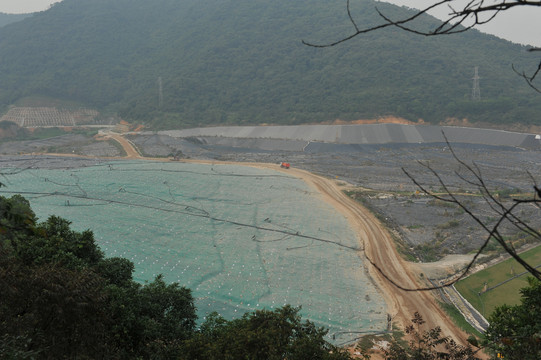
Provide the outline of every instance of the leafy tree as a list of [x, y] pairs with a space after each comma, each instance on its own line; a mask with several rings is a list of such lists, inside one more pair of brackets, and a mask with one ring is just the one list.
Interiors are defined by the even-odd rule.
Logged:
[[37, 218], [31, 209], [28, 201], [23, 197], [19, 195], [15, 195], [10, 198], [0, 197], [0, 250], [4, 249], [7, 252], [13, 251], [18, 252], [18, 242], [34, 233]]
[[113, 258], [106, 258], [100, 261], [96, 266], [96, 271], [103, 277], [107, 280], [109, 284], [114, 285], [120, 287], [129, 287], [132, 281], [132, 277], [134, 269], [134, 265], [132, 261], [124, 258], [115, 257]]
[[144, 286], [132, 281], [133, 262], [118, 258], [104, 259], [103, 254], [95, 242], [91, 231], [76, 232], [70, 229], [70, 221], [54, 216], [39, 224], [27, 201], [18, 195], [11, 198], [0, 197], [0, 339], [0, 355], [9, 358], [153, 358], [178, 358], [179, 344], [191, 336], [195, 327], [196, 314], [191, 291], [176, 284], [166, 285], [161, 276]]
[[201, 326], [200, 330], [194, 337], [183, 344], [183, 359], [211, 359], [215, 360], [228, 359], [264, 359], [269, 360], [294, 359], [350, 359], [349, 354], [327, 342], [323, 337], [328, 333], [325, 329], [317, 327], [309, 321], [302, 322], [301, 317], [298, 313], [300, 309], [287, 305], [274, 311], [260, 310], [246, 314], [240, 319], [226, 321], [215, 313], [210, 315]]
[[[0, 292], [2, 296], [0, 304], [0, 335], [6, 343], [12, 347], [18, 345], [12, 352], [27, 351], [40, 354], [39, 358], [75, 358], [80, 356], [105, 354], [104, 343], [106, 331], [109, 324], [105, 311], [107, 305], [103, 279], [88, 269], [71, 269], [51, 264], [43, 264], [35, 266], [29, 266], [12, 257], [2, 256], [0, 271]], [[22, 342], [14, 343], [14, 339], [24, 339]]]
[[384, 349], [385, 359], [390, 360], [435, 360], [439, 359], [454, 360], [463, 360], [476, 359], [473, 349], [469, 346], [466, 347], [459, 345], [453, 340], [447, 337], [442, 336], [440, 327], [437, 327], [432, 329], [421, 331], [421, 327], [425, 323], [420, 314], [416, 312], [412, 320], [412, 324], [406, 327], [405, 332], [410, 338], [409, 347], [405, 347], [395, 340], [392, 341], [388, 349]]
[[17, 255], [25, 264], [32, 264], [59, 263], [69, 268], [80, 267], [84, 267], [96, 265], [103, 257], [103, 253], [96, 245], [92, 231], [87, 230], [80, 233], [70, 229], [71, 222], [56, 216], [50, 216], [46, 222], [40, 224], [35, 227], [35, 234], [26, 238], [17, 245]]
[[110, 304], [108, 316], [113, 320], [108, 341], [111, 348], [125, 358], [131, 358], [139, 356], [146, 358], [174, 358], [179, 356], [180, 342], [191, 337], [195, 328], [196, 314], [191, 291], [174, 283], [167, 286], [160, 275], [154, 281], [143, 286], [132, 282], [125, 286], [109, 285], [108, 290]]
[[142, 287], [139, 293], [140, 312], [138, 315], [144, 329], [143, 335], [143, 339], [146, 343], [150, 343], [150, 348], [165, 349], [170, 344], [176, 345], [178, 342], [189, 338], [195, 328], [196, 313], [190, 290], [179, 286], [177, 283], [167, 285], [163, 280], [162, 276], [158, 275], [154, 281]]
[[510, 306], [505, 305], [497, 308], [489, 318], [490, 325], [486, 332], [486, 338], [491, 349], [496, 353], [503, 355], [505, 359], [514, 360], [533, 360], [541, 358], [541, 281], [531, 278], [529, 286], [521, 290], [522, 297], [520, 305]]

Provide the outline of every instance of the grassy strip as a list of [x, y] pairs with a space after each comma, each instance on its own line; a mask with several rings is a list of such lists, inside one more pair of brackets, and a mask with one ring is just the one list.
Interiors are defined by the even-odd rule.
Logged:
[[456, 307], [451, 304], [446, 303], [442, 302], [439, 302], [440, 305], [453, 321], [459, 328], [463, 330], [467, 333], [475, 336], [479, 338], [484, 335], [476, 329], [466, 321], [464, 317]]
[[[528, 274], [523, 275], [512, 280], [485, 293], [485, 283], [487, 288], [496, 285], [525, 271], [523, 267], [517, 263], [514, 259], [509, 259], [500, 263], [478, 272], [457, 283], [456, 288], [461, 294], [473, 306], [485, 317], [492, 313], [495, 308], [504, 304], [513, 305], [520, 303], [520, 289], [524, 287], [528, 286]], [[541, 246], [534, 248], [519, 255], [528, 263], [535, 266], [541, 264]]]

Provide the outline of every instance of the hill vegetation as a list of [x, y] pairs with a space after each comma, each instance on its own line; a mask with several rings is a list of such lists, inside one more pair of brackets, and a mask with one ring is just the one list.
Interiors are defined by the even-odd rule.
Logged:
[[[292, 1], [237, 0], [233, 1], [203, 0], [93, 0], [65, 0], [23, 21], [0, 28], [0, 112], [23, 97], [39, 95], [77, 102], [156, 128], [177, 128], [212, 124], [227, 125], [271, 123], [288, 124], [369, 118], [389, 115], [435, 123], [451, 118], [498, 123], [535, 123], [541, 114], [540, 98], [511, 70], [511, 63], [520, 69], [535, 69], [537, 59], [523, 47], [474, 30], [454, 36], [432, 38], [417, 36], [393, 28], [375, 32], [333, 48], [317, 49], [302, 44], [301, 40], [325, 43], [349, 34], [351, 26], [343, 3], [320, 0]], [[379, 21], [374, 9], [375, 5], [393, 18], [412, 11], [385, 3], [363, 1], [354, 3], [353, 14], [361, 26], [375, 25]], [[479, 66], [481, 101], [470, 100], [475, 66]], [[429, 15], [420, 20], [421, 26], [437, 21]]]
[[31, 16], [31, 14], [12, 14], [0, 13], [0, 27], [2, 27], [11, 23], [17, 22]]

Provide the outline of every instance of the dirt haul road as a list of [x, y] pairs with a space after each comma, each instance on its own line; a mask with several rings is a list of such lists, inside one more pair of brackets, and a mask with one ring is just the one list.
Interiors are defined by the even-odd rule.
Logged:
[[136, 159], [143, 158], [137, 150], [135, 146], [124, 137], [120, 134], [109, 131], [101, 133], [101, 137], [99, 140], [113, 139], [120, 144], [126, 153], [126, 157], [132, 159]]
[[[237, 163], [213, 161], [189, 160], [182, 160], [186, 162], [218, 164], [225, 163], [270, 169], [283, 172], [300, 178], [322, 195], [323, 200], [331, 204], [334, 208], [345, 216], [356, 234], [365, 254], [396, 283], [403, 287], [412, 289], [421, 287], [415, 278], [413, 270], [397, 253], [393, 240], [390, 235], [375, 217], [366, 209], [342, 192], [339, 186], [333, 181], [299, 169], [281, 169], [279, 165], [258, 163]], [[393, 316], [393, 320], [398, 321], [403, 327], [410, 322], [415, 312], [419, 312], [426, 322], [425, 329], [440, 327], [444, 336], [451, 336], [456, 342], [465, 345], [467, 336], [464, 332], [458, 329], [439, 306], [431, 293], [424, 291], [403, 291], [392, 285], [373, 265], [368, 265], [371, 277], [375, 280], [383, 295], [388, 307], [388, 312]], [[142, 158], [134, 146], [120, 135], [116, 134], [107, 134], [112, 138], [120, 143], [126, 151], [128, 158]]]
[[[300, 178], [319, 193], [323, 199], [346, 217], [366, 255], [385, 272], [387, 276], [402, 287], [414, 289], [422, 286], [416, 280], [413, 268], [399, 256], [393, 240], [388, 232], [370, 212], [345, 194], [336, 182], [300, 169], [282, 169], [279, 165], [259, 163], [240, 163], [226, 162], [189, 160], [186, 162], [242, 165], [275, 170]], [[383, 277], [379, 271], [369, 264], [368, 266], [370, 275], [376, 282], [388, 306], [388, 311], [403, 328], [410, 324], [415, 312], [419, 312], [425, 321], [424, 331], [439, 326], [444, 336], [451, 336], [458, 344], [467, 345], [467, 334], [460, 330], [438, 305], [432, 293], [425, 291], [408, 291], [400, 290]]]
[[[310, 186], [314, 188], [322, 195], [324, 199], [347, 218], [364, 249], [365, 254], [384, 271], [387, 276], [404, 288], [416, 288], [421, 287], [408, 263], [403, 260], [397, 252], [392, 238], [376, 218], [366, 209], [342, 192], [339, 186], [333, 181], [299, 169], [291, 169], [283, 171], [303, 179]], [[376, 281], [387, 303], [389, 313], [402, 325], [409, 324], [415, 312], [419, 312], [426, 322], [425, 329], [439, 326], [445, 336], [450, 336], [459, 343], [466, 344], [467, 335], [455, 326], [436, 302], [432, 293], [424, 291], [403, 291], [392, 285], [373, 265], [368, 265], [371, 277]], [[261, 166], [281, 171], [277, 165]]]

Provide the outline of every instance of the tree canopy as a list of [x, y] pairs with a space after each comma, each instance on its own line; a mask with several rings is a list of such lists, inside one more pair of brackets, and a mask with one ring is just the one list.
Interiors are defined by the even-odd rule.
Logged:
[[[436, 0], [421, 8], [408, 14], [392, 14], [383, 9], [375, 8], [380, 22], [375, 25], [358, 24], [358, 20], [351, 12], [351, 1], [347, 0], [347, 12], [353, 29], [350, 34], [328, 43], [319, 44], [302, 41], [307, 45], [314, 47], [330, 47], [341, 44], [362, 35], [390, 27], [395, 27], [409, 33], [431, 37], [433, 36], [459, 34], [490, 22], [502, 12], [519, 7], [541, 7], [541, 1], [534, 0], [530, 1], [516, 0], [496, 0], [488, 2], [478, 1], [465, 2], [460, 0]], [[525, 70], [518, 70], [513, 63], [512, 67], [516, 73], [526, 80], [527, 84], [538, 92], [541, 92], [535, 80], [541, 71], [541, 61], [529, 73]], [[419, 21], [431, 10], [447, 8], [447, 15], [441, 22], [431, 24], [427, 28], [427, 24]], [[534, 52], [541, 51], [541, 48], [529, 47], [527, 51]]]
[[490, 325], [486, 332], [486, 336], [489, 346], [495, 354], [503, 354], [505, 359], [515, 360], [532, 360], [541, 358], [541, 281], [531, 278], [529, 286], [521, 290], [522, 297], [520, 305], [510, 306], [505, 305], [497, 308], [489, 318]]
[[0, 13], [0, 27], [16, 22], [20, 21], [32, 15], [30, 14], [12, 14]]
[[116, 358], [151, 357], [158, 351], [164, 351], [169, 345], [189, 338], [195, 330], [196, 315], [191, 291], [176, 284], [165, 284], [160, 275], [153, 281], [144, 285], [132, 281], [133, 264], [129, 260], [118, 258], [106, 259], [94, 240], [93, 233], [89, 230], [78, 232], [71, 229], [69, 221], [52, 215], [43, 223], [38, 222], [29, 204], [23, 197], [17, 195], [10, 198], [0, 197], [0, 291], [2, 298], [0, 305], [0, 358]]
[[349, 354], [325, 341], [324, 337], [329, 330], [317, 327], [309, 321], [303, 321], [298, 313], [300, 309], [287, 305], [274, 311], [266, 310], [258, 310], [252, 313], [247, 313], [240, 319], [227, 321], [216, 313], [211, 314], [201, 326], [201, 330], [193, 338], [186, 342], [182, 359], [211, 359], [216, 360], [257, 359], [275, 360], [288, 359], [297, 360], [308, 359], [350, 359]]

